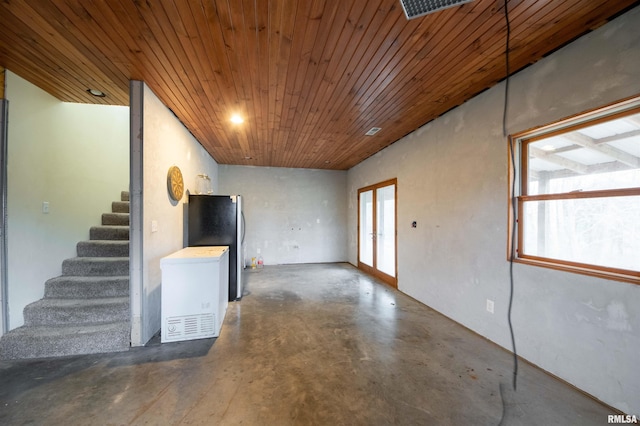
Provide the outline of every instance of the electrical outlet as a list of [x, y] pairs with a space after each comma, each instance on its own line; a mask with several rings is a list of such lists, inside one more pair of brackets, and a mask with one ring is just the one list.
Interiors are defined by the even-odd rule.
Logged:
[[49, 203], [48, 201], [44, 201], [42, 204], [42, 213], [44, 214], [48, 214], [49, 212]]
[[494, 312], [494, 301], [489, 299], [487, 299], [486, 302], [486, 309], [489, 313], [493, 314]]
[[158, 222], [156, 220], [152, 220], [151, 223], [151, 232], [153, 233], [158, 231]]

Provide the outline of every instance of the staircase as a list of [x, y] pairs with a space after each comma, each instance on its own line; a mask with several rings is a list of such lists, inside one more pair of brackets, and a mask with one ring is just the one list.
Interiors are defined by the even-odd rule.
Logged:
[[124, 351], [130, 348], [129, 264], [129, 192], [122, 192], [120, 201], [112, 202], [112, 213], [102, 214], [102, 226], [90, 227], [90, 241], [78, 242], [77, 247], [77, 257], [64, 260], [62, 266], [62, 276], [50, 279], [45, 284], [45, 297], [24, 307], [24, 325], [9, 332], [0, 339], [0, 359], [23, 359]]

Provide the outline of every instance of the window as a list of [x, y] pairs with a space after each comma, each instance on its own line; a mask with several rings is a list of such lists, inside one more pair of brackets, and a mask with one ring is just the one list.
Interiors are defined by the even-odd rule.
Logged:
[[515, 252], [514, 261], [533, 264], [640, 284], [640, 97], [553, 124], [512, 136], [510, 142], [511, 173], [510, 192], [513, 207], [510, 211], [510, 243], [514, 244]]

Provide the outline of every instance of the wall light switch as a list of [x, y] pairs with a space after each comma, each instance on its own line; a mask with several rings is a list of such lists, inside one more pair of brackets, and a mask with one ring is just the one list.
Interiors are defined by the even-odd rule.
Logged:
[[489, 313], [493, 314], [494, 312], [494, 301], [487, 299], [486, 302], [486, 309]]
[[158, 222], [156, 220], [152, 220], [151, 223], [151, 232], [157, 232], [158, 230]]
[[44, 214], [48, 214], [49, 212], [49, 203], [48, 201], [44, 201], [42, 204], [42, 213]]

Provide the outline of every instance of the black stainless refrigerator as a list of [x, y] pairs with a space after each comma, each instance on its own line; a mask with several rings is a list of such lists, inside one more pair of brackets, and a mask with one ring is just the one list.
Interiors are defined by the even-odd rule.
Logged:
[[242, 296], [242, 270], [244, 266], [243, 252], [244, 232], [244, 217], [242, 211], [242, 197], [238, 195], [189, 195], [188, 212], [188, 246], [229, 246], [229, 301], [239, 300]]

